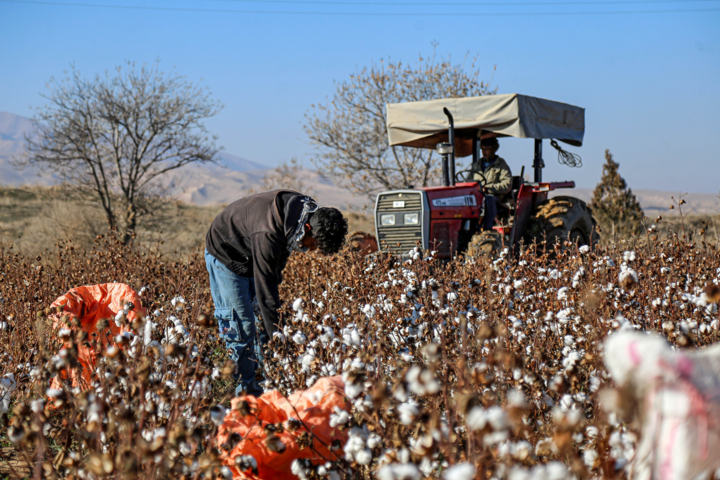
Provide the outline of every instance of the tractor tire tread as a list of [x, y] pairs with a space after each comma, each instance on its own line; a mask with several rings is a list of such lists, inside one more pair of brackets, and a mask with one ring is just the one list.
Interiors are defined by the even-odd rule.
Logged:
[[592, 215], [592, 211], [584, 201], [573, 197], [565, 196], [560, 196], [545, 200], [539, 205], [529, 221], [527, 232], [525, 236], [527, 245], [535, 241], [539, 244], [544, 241], [551, 243], [567, 240], [573, 232], [580, 232], [583, 238], [578, 243], [592, 247], [598, 243], [599, 239], [596, 222]]
[[472, 236], [465, 253], [468, 259], [474, 259], [480, 257], [487, 257], [492, 258], [502, 249], [502, 236], [499, 232], [492, 231], [482, 231]]

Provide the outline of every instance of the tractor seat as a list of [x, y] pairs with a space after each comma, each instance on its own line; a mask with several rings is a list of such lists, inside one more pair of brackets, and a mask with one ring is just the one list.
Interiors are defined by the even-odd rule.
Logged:
[[520, 187], [524, 182], [523, 175], [518, 176], [512, 176], [511, 190], [506, 194], [502, 196], [499, 200], [501, 205], [509, 210], [513, 210], [515, 207], [518, 194]]

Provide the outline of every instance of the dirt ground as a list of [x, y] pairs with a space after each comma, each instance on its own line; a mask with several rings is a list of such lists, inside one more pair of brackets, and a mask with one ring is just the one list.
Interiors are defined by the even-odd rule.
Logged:
[[[0, 187], [0, 241], [6, 244], [12, 243], [16, 249], [30, 254], [41, 253], [60, 240], [72, 240], [79, 248], [91, 245], [96, 236], [107, 232], [106, 222], [102, 209], [90, 199], [74, 198], [57, 188], [35, 187], [14, 188]], [[168, 202], [150, 214], [140, 218], [136, 241], [147, 245], [154, 246], [167, 253], [176, 253], [182, 256], [203, 245], [206, 232], [214, 217], [223, 209], [225, 205], [207, 206], [197, 206], [179, 202]], [[359, 212], [343, 212], [349, 222], [349, 231], [374, 231], [372, 218]]]

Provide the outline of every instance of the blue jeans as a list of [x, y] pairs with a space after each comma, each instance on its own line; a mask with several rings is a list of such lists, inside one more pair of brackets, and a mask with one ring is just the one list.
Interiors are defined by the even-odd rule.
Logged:
[[497, 197], [491, 195], [487, 195], [484, 197], [485, 209], [482, 230], [492, 230], [494, 223], [496, 217], [498, 212], [497, 205]]
[[236, 363], [235, 378], [239, 383], [236, 389], [236, 395], [243, 390], [252, 395], [258, 396], [264, 392], [255, 378], [255, 369], [259, 366], [257, 349], [261, 353], [261, 349], [257, 341], [257, 331], [252, 302], [255, 295], [254, 282], [252, 278], [243, 277], [234, 273], [214, 257], [206, 249], [205, 254], [206, 265], [209, 275], [211, 293], [215, 306], [214, 315], [218, 322], [220, 336], [224, 341], [231, 359]]

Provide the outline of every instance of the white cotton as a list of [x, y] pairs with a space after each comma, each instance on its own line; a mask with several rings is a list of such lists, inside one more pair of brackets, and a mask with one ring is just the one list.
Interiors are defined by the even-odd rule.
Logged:
[[116, 325], [116, 326], [121, 327], [121, 323], [126, 317], [127, 312], [124, 310], [120, 310], [116, 315], [114, 320]]
[[625, 251], [623, 254], [623, 260], [626, 262], [630, 262], [635, 260], [636, 259], [636, 255], [634, 251]]
[[233, 474], [232, 470], [228, 467], [226, 466], [222, 466], [220, 470], [220, 473], [223, 479], [224, 480], [232, 480], [233, 478]]
[[295, 475], [302, 480], [306, 480], [308, 477], [303, 464], [300, 460], [296, 459], [291, 464], [291, 472]]
[[480, 406], [475, 406], [470, 409], [466, 416], [466, 421], [468, 428], [472, 431], [481, 430], [486, 427], [487, 421], [487, 417], [486, 412], [484, 408]]
[[177, 310], [182, 310], [182, 309], [185, 305], [186, 301], [185, 300], [182, 296], [179, 295], [170, 300], [173, 307]]
[[293, 336], [292, 339], [294, 343], [301, 345], [306, 343], [307, 339], [307, 338], [301, 331], [297, 331]]
[[636, 271], [622, 264], [621, 269], [619, 276], [619, 284], [630, 281], [634, 283], [638, 283], [638, 275]]
[[558, 291], [557, 295], [557, 299], [561, 301], [566, 300], [567, 300], [567, 297], [568, 287], [561, 287]]
[[298, 298], [296, 299], [295, 299], [292, 305], [293, 310], [297, 312], [302, 312], [305, 304], [304, 300], [302, 298]]
[[413, 366], [407, 373], [405, 378], [411, 391], [417, 395], [422, 396], [436, 393], [439, 391], [441, 386], [431, 371], [427, 369], [423, 369], [418, 366]]
[[397, 409], [400, 414], [400, 422], [405, 425], [409, 425], [413, 423], [415, 417], [419, 412], [418, 408], [418, 404], [412, 399], [410, 399], [406, 402], [398, 405]]
[[44, 409], [44, 400], [40, 399], [31, 402], [31, 410], [35, 413], [41, 413]]
[[584, 451], [583, 456], [583, 460], [586, 466], [591, 467], [592, 467], [595, 461], [598, 457], [598, 454], [596, 450], [592, 449], [588, 449]]
[[376, 311], [375, 307], [369, 304], [367, 304], [362, 307], [362, 311], [366, 316], [367, 319], [372, 319], [376, 316]]
[[350, 417], [349, 413], [347, 411], [343, 410], [336, 406], [334, 409], [334, 413], [331, 413], [330, 419], [329, 423], [332, 428], [345, 424], [349, 421]]
[[378, 470], [377, 475], [378, 480], [419, 480], [421, 477], [421, 473], [416, 465], [409, 463], [394, 463], [382, 467]]
[[583, 245], [579, 247], [579, 251], [581, 254], [585, 254], [589, 252], [590, 251], [590, 247], [587, 245]]
[[467, 463], [462, 463], [452, 466], [445, 471], [442, 478], [445, 480], [471, 480], [474, 478], [476, 470], [473, 464]]
[[363, 449], [355, 454], [355, 460], [358, 464], [363, 465], [369, 465], [372, 460], [372, 453], [371, 451], [367, 449]]
[[347, 383], [346, 381], [345, 388], [345, 394], [352, 399], [358, 397], [363, 391], [363, 386], [360, 384]]
[[8, 412], [10, 403], [10, 398], [17, 386], [17, 383], [14, 377], [14, 373], [6, 373], [0, 380], [0, 414], [5, 414]]

